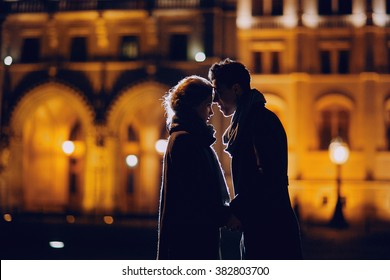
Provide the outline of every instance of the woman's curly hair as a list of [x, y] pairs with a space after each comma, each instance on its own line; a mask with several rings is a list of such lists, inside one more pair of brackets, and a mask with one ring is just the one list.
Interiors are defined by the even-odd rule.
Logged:
[[173, 116], [177, 115], [182, 116], [194, 113], [193, 109], [201, 104], [205, 100], [209, 97], [213, 95], [213, 88], [211, 83], [206, 79], [202, 77], [195, 75], [190, 76], [186, 77], [179, 81], [178, 84], [170, 89], [163, 98], [163, 105], [165, 109], [167, 118], [167, 122], [168, 128], [172, 121]]

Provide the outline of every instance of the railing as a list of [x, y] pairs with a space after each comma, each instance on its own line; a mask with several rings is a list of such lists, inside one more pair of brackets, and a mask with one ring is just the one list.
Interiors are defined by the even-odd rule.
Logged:
[[272, 28], [288, 28], [297, 26], [297, 19], [295, 18], [288, 18], [285, 16], [264, 16], [260, 17], [254, 17], [252, 23], [251, 28], [255, 29]]
[[223, 5], [226, 0], [18, 0], [20, 1], [0, 2], [0, 13], [27, 13], [46, 12], [69, 11], [98, 10], [118, 9], [125, 10], [143, 9], [147, 10], [160, 9], [191, 9], [212, 7], [218, 5]]
[[317, 26], [324, 28], [334, 28], [347, 27], [351, 27], [355, 26], [352, 16], [320, 16], [319, 19], [319, 25]]

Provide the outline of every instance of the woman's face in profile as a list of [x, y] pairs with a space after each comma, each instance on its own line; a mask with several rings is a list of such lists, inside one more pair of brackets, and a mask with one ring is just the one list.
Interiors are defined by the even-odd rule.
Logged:
[[210, 96], [199, 105], [196, 107], [195, 108], [196, 111], [202, 120], [206, 123], [207, 123], [210, 121], [211, 117], [214, 113], [212, 108], [213, 102], [213, 98], [211, 94]]

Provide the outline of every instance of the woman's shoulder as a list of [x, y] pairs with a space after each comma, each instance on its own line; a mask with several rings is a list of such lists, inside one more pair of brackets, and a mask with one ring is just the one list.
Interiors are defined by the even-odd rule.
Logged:
[[192, 144], [195, 142], [194, 137], [191, 133], [183, 130], [184, 131], [177, 131], [173, 132], [170, 136], [170, 141], [172, 145], [179, 146], [185, 146], [191, 144]]

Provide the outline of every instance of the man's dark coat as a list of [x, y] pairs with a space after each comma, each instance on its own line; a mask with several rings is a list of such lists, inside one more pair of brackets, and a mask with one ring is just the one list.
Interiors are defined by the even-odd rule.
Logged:
[[255, 102], [250, 105], [248, 114], [244, 122], [240, 124], [240, 129], [232, 156], [232, 174], [236, 197], [231, 201], [231, 210], [243, 223], [245, 251], [245, 258], [250, 259], [298, 259], [302, 258], [299, 229], [296, 217], [291, 206], [288, 190], [288, 180], [287, 173], [288, 159], [287, 140], [284, 128], [276, 115], [265, 107], [263, 102]]

